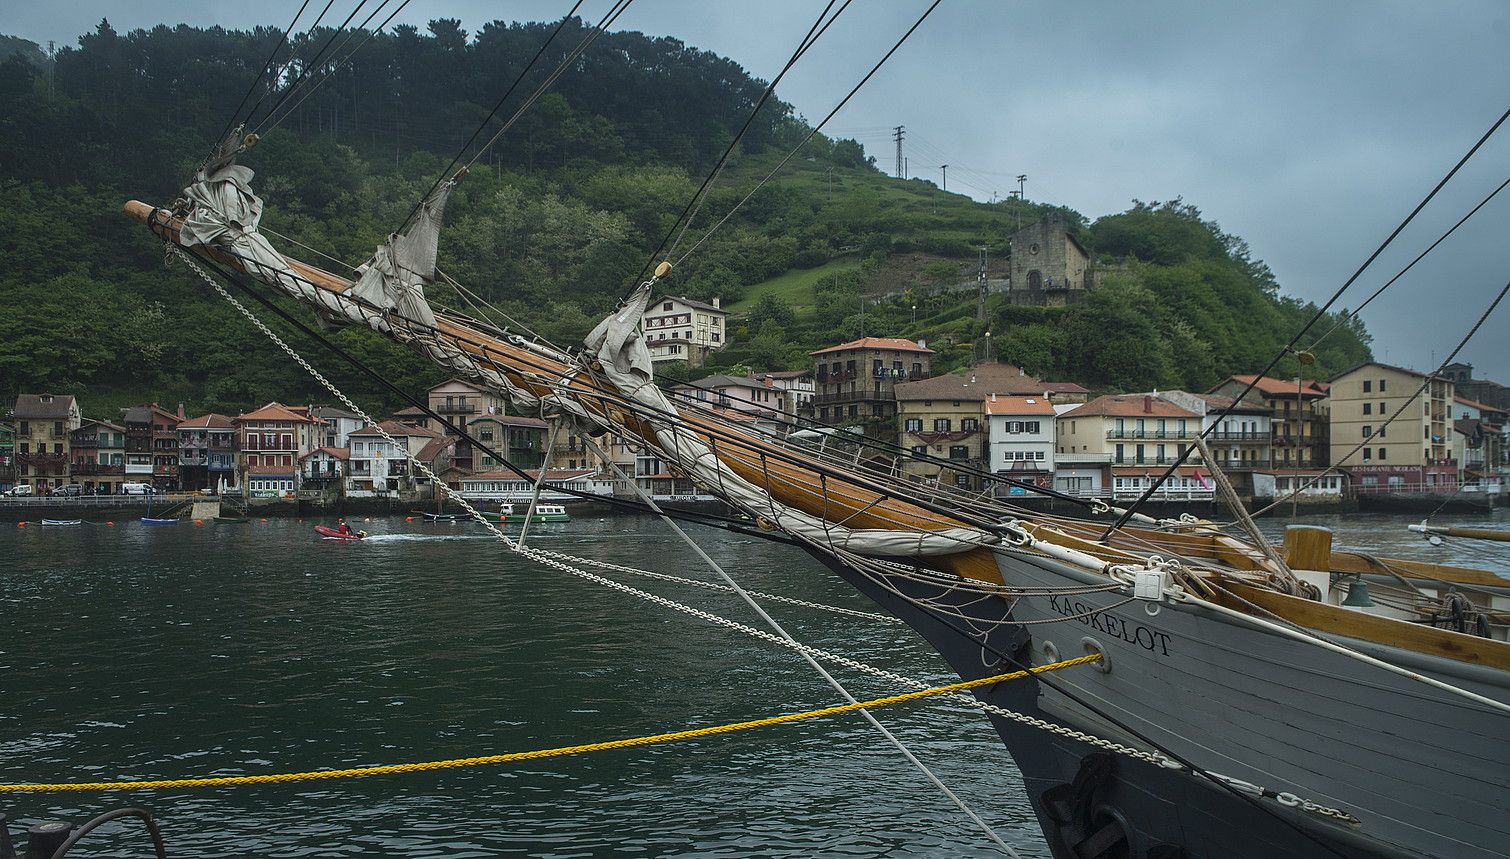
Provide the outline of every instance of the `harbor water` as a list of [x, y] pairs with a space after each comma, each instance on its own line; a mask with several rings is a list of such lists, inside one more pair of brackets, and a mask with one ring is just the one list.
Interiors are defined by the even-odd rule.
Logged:
[[[393, 518], [357, 524], [373, 536], [352, 544], [314, 539], [311, 520], [150, 527], [134, 522], [0, 530], [0, 695], [0, 782], [81, 781], [270, 773], [461, 757], [582, 743], [734, 721], [837, 704], [837, 696], [795, 653], [513, 556], [475, 524], [427, 524]], [[856, 715], [693, 741], [514, 764], [340, 781], [120, 794], [0, 795], [0, 810], [18, 822], [81, 820], [114, 806], [140, 805], [159, 815], [172, 856], [469, 856], [994, 856], [979, 832]], [[1010, 759], [979, 712], [948, 703], [921, 703], [880, 710], [879, 717], [1025, 856], [1048, 856]], [[941, 658], [902, 626], [773, 602], [766, 608], [803, 641], [926, 681], [954, 680]], [[713, 578], [689, 548], [655, 519], [617, 515], [539, 528], [542, 548], [705, 580]], [[747, 587], [865, 611], [868, 604], [801, 551], [721, 531], [693, 529], [700, 544]], [[1436, 548], [1404, 528], [1412, 517], [1303, 517], [1336, 530], [1338, 547], [1488, 568], [1510, 576], [1506, 552], [1453, 539]], [[611, 572], [620, 581], [749, 623], [759, 622], [730, 594]], [[141, 856], [147, 842], [134, 825], [111, 825], [89, 840], [89, 856]], [[898, 691], [864, 675], [835, 670], [859, 698]], [[1434, 523], [1510, 527], [1510, 515], [1436, 517]], [[1262, 526], [1277, 535], [1289, 519], [1271, 519]]]

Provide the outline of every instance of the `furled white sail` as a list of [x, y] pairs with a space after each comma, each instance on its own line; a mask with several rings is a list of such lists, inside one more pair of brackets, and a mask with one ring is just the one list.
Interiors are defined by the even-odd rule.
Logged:
[[603, 374], [623, 395], [646, 407], [651, 417], [647, 418], [662, 454], [697, 481], [717, 488], [720, 494], [748, 511], [766, 518], [783, 531], [837, 548], [869, 555], [912, 557], [953, 554], [996, 543], [1001, 539], [983, 531], [959, 527], [933, 531], [855, 529], [835, 524], [774, 501], [769, 492], [742, 479], [724, 464], [693, 430], [675, 417], [679, 411], [653, 382], [652, 360], [639, 325], [651, 292], [647, 281], [616, 312], [601, 322], [587, 337], [586, 346], [601, 364]]
[[424, 295], [424, 284], [435, 279], [438, 242], [446, 202], [457, 182], [449, 180], [442, 183], [424, 200], [411, 223], [377, 248], [371, 260], [363, 267], [350, 293], [371, 305], [386, 310], [392, 310], [408, 321], [433, 328], [437, 320]]

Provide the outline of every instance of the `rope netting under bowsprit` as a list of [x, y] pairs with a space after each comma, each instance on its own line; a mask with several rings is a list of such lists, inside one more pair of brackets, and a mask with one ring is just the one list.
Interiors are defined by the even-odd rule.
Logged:
[[862, 711], [950, 694], [1095, 662], [1101, 654], [1090, 654], [1029, 669], [841, 705], [732, 723], [584, 744], [501, 754], [353, 768], [251, 775], [106, 782], [0, 784], [0, 793], [209, 788], [354, 778], [503, 764], [677, 742]]

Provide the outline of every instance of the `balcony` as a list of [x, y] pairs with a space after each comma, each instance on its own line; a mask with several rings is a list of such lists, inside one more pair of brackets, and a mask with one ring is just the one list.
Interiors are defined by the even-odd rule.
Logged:
[[125, 474], [125, 466], [121, 464], [103, 464], [92, 461], [81, 461], [73, 463], [72, 474], [77, 477], [89, 477], [121, 475]]
[[16, 455], [17, 462], [26, 465], [60, 465], [67, 462], [67, 455], [59, 453], [35, 452], [31, 453], [21, 452]]
[[434, 411], [443, 415], [474, 415], [479, 413], [479, 408], [475, 405], [467, 403], [456, 404], [452, 403], [450, 404], [439, 404], [433, 407]]
[[1227, 470], [1263, 469], [1270, 468], [1274, 464], [1272, 460], [1265, 458], [1260, 459], [1234, 460], [1218, 460], [1216, 464], [1220, 469]]
[[1164, 430], [1148, 429], [1114, 429], [1107, 430], [1107, 439], [1144, 439], [1167, 440], [1188, 440], [1194, 438], [1195, 432], [1191, 430], [1168, 429]]
[[1210, 434], [1207, 438], [1212, 441], [1247, 442], [1269, 442], [1272, 437], [1271, 433], [1258, 431], [1219, 431]]

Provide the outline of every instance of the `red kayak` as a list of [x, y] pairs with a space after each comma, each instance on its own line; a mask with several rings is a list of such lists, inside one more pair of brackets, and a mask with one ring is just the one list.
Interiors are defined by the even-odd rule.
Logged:
[[316, 525], [313, 530], [323, 538], [353, 541], [362, 539], [366, 536], [365, 532], [358, 531], [354, 531], [343, 533], [337, 529], [322, 525]]

